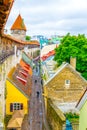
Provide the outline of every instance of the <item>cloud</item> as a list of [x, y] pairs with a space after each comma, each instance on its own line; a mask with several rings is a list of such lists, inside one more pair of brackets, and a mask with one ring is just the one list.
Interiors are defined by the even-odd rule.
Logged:
[[38, 1], [32, 0], [16, 0], [12, 8], [8, 21], [6, 25], [6, 28], [10, 28], [14, 21], [18, 15], [20, 13], [23, 18], [26, 25], [28, 31], [26, 32], [30, 34], [30, 35], [37, 34], [49, 34], [51, 35], [55, 33], [61, 34], [61, 33], [65, 34], [69, 32], [74, 34], [81, 33], [85, 33], [87, 34], [86, 28], [87, 28], [87, 9], [86, 4], [87, 6], [87, 0], [36, 0]]

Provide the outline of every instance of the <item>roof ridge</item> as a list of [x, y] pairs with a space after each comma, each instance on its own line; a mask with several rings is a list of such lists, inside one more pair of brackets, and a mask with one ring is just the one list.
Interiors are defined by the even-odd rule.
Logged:
[[68, 65], [79, 77], [83, 80], [85, 80], [83, 81], [87, 83], [87, 80], [81, 76], [81, 74], [72, 67], [69, 63], [64, 63], [66, 64], [61, 64], [61, 65], [56, 73], [44, 84], [46, 85], [59, 73], [60, 73], [62, 69]]
[[66, 63], [63, 65], [62, 63], [60, 67], [59, 65], [59, 68], [57, 72], [45, 83], [45, 85], [49, 83], [61, 70], [67, 65], [70, 63]]
[[17, 86], [10, 78], [7, 78], [7, 80], [13, 84], [22, 94], [28, 98], [30, 97], [18, 87]]

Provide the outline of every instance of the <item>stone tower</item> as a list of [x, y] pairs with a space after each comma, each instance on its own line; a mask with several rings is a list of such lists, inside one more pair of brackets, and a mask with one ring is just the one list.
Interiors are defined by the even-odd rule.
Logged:
[[24, 21], [21, 16], [20, 13], [17, 18], [13, 24], [11, 28], [11, 35], [17, 38], [17, 39], [24, 40], [25, 40], [26, 32], [26, 27], [24, 23]]

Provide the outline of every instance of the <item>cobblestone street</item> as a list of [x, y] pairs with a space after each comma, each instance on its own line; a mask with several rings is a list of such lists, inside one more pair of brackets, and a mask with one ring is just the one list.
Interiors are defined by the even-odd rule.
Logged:
[[41, 78], [39, 74], [39, 66], [37, 71], [36, 68], [33, 72], [32, 83], [32, 92], [30, 97], [29, 106], [29, 115], [25, 116], [22, 126], [22, 130], [42, 130], [43, 118], [43, 106], [42, 102], [43, 104], [42, 97], [42, 91]]
[[34, 75], [33, 78], [32, 88], [32, 92], [30, 102], [29, 114], [30, 112], [29, 116], [29, 120], [30, 128], [29, 130], [42, 130], [42, 120], [43, 116], [42, 118], [43, 113], [42, 104], [42, 93], [41, 82], [41, 78], [37, 76]]
[[43, 115], [42, 100], [42, 91], [41, 78], [39, 73], [39, 69], [38, 65], [34, 71], [33, 72], [33, 73], [32, 82], [33, 80], [32, 85], [32, 92], [30, 102], [30, 108], [29, 109], [30, 113], [29, 111], [30, 115], [29, 113], [29, 119], [30, 129], [28, 130], [42, 130], [43, 119]]

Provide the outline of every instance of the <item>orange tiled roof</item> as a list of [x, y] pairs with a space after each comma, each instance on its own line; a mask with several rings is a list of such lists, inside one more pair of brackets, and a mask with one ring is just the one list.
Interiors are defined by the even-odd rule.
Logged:
[[53, 55], [55, 55], [55, 50], [51, 50], [53, 51], [49, 51], [49, 52], [40, 58], [44, 61], [49, 57]]
[[21, 59], [20, 62], [21, 67], [26, 71], [32, 76], [32, 68]]
[[24, 116], [24, 111], [22, 110], [15, 110], [13, 113], [12, 117], [9, 121], [7, 127], [9, 129], [15, 127], [15, 128], [20, 127], [21, 127]]
[[[16, 67], [12, 68], [12, 71], [11, 69], [8, 75], [8, 80], [11, 81], [11, 82], [15, 87], [19, 89], [19, 91], [20, 91], [26, 96], [30, 96], [31, 91], [31, 87], [32, 83], [31, 77], [29, 73], [25, 72], [25, 71], [22, 66], [19, 65], [21, 64], [17, 64]], [[23, 72], [25, 74], [26, 73], [26, 77], [21, 73], [19, 72]]]
[[11, 30], [25, 30], [26, 32], [26, 27], [22, 18], [20, 14], [19, 14], [17, 18], [11, 28]]
[[14, 40], [12, 41], [16, 42], [20, 44], [27, 45], [33, 45], [40, 46], [39, 42], [36, 40], [29, 41], [29, 42], [17, 39], [15, 37], [8, 35], [4, 34], [1, 36], [10, 40]]
[[12, 75], [14, 72], [16, 68], [14, 67], [9, 71], [8, 76], [8, 78], [12, 79]]

